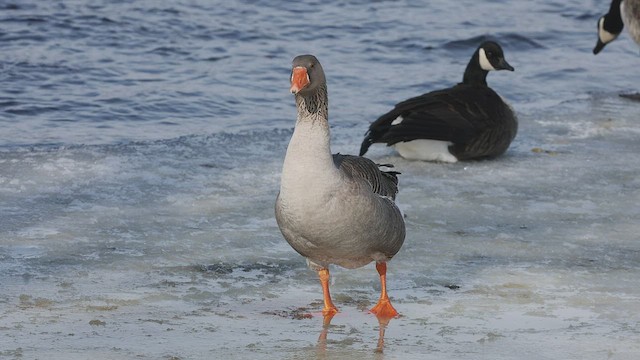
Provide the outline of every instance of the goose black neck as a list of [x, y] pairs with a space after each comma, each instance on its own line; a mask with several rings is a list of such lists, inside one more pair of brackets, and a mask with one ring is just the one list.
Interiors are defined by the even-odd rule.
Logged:
[[464, 73], [463, 80], [463, 84], [474, 85], [480, 85], [487, 86], [486, 78], [488, 73], [488, 71], [481, 68], [479, 61], [479, 50], [477, 50], [472, 57], [467, 66]]
[[621, 0], [613, 0], [610, 7], [609, 12], [605, 16], [604, 29], [613, 34], [618, 34], [622, 32], [623, 28], [623, 23], [621, 13], [621, 7], [620, 9]]
[[612, 0], [609, 11], [609, 14], [620, 14], [620, 5], [622, 1], [623, 0]]

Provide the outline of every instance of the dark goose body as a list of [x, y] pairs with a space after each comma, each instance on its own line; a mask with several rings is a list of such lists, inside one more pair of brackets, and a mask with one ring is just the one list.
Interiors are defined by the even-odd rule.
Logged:
[[474, 53], [465, 71], [462, 82], [450, 88], [434, 91], [400, 102], [390, 111], [372, 123], [361, 147], [360, 155], [365, 154], [372, 143], [384, 143], [395, 148], [404, 158], [420, 160], [452, 162], [463, 160], [494, 157], [503, 154], [507, 149], [517, 133], [517, 119], [511, 107], [494, 91], [487, 86], [486, 77], [490, 70], [514, 70], [505, 60], [500, 46], [494, 42], [483, 42]]

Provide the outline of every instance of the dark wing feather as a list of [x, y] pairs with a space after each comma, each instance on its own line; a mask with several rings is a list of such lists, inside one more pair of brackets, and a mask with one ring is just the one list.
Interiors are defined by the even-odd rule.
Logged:
[[[384, 143], [392, 145], [398, 142], [419, 139], [429, 139], [447, 141], [454, 143], [466, 143], [472, 140], [476, 134], [492, 124], [497, 117], [491, 113], [493, 108], [501, 108], [503, 103], [501, 98], [492, 90], [485, 86], [475, 86], [459, 84], [451, 88], [431, 92], [400, 102], [390, 111], [382, 116], [372, 123], [361, 147], [360, 155], [364, 154], [372, 143]], [[400, 115], [403, 119], [400, 124], [390, 125]]]
[[379, 165], [368, 159], [363, 157], [348, 155], [334, 154], [333, 158], [335, 166], [349, 177], [353, 179], [358, 179], [363, 180], [370, 185], [372, 191], [379, 195], [388, 197], [395, 200], [395, 197], [398, 191], [398, 180], [397, 176], [400, 172], [390, 171], [384, 171], [380, 170], [379, 166], [393, 167], [389, 164]]

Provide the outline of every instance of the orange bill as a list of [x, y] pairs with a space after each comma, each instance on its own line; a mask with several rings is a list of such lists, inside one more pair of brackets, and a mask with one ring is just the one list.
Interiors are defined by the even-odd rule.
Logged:
[[291, 82], [291, 86], [290, 90], [294, 95], [304, 88], [309, 85], [310, 82], [307, 71], [305, 67], [298, 66], [298, 67], [293, 68], [292, 73]]

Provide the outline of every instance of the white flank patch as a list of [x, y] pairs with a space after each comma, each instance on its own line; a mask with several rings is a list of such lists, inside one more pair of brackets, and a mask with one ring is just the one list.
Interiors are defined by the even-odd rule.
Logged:
[[480, 47], [479, 54], [479, 63], [482, 69], [488, 71], [496, 70], [495, 69], [491, 64], [487, 57], [484, 49]]
[[399, 115], [396, 119], [391, 122], [391, 125], [396, 125], [400, 124], [403, 120], [404, 119], [400, 116]]
[[449, 152], [448, 147], [453, 143], [446, 141], [432, 140], [424, 139], [412, 140], [414, 141], [395, 143], [394, 147], [402, 157], [413, 160], [434, 161], [454, 163], [459, 160]]

